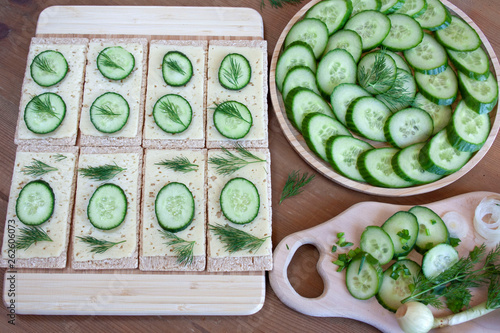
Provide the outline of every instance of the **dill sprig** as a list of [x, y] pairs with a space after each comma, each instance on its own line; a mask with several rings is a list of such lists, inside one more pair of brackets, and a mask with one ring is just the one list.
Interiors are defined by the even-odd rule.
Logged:
[[397, 111], [412, 104], [414, 100], [414, 97], [405, 85], [409, 79], [409, 76], [405, 73], [401, 71], [398, 71], [393, 85], [390, 89], [383, 93], [377, 95], [377, 99], [381, 101], [393, 112]]
[[294, 170], [289, 174], [286, 182], [283, 189], [279, 203], [281, 204], [284, 200], [288, 198], [299, 194], [303, 191], [303, 187], [305, 186], [314, 179], [315, 175], [313, 174], [309, 176], [307, 172], [306, 172], [301, 176], [299, 171]]
[[116, 68], [118, 69], [125, 70], [119, 65], [104, 52], [101, 52], [99, 58], [99, 64], [106, 67]]
[[43, 162], [37, 159], [33, 158], [32, 160], [33, 160], [31, 164], [24, 167], [21, 171], [23, 174], [32, 176], [37, 177], [49, 172], [58, 170], [57, 168], [50, 166]]
[[231, 102], [226, 102], [219, 104], [215, 104], [216, 106], [216, 110], [229, 117], [231, 117], [239, 119], [245, 122], [250, 124], [251, 122], [243, 117], [238, 108], [237, 105]]
[[225, 148], [221, 148], [225, 156], [217, 155], [213, 156], [209, 158], [209, 163], [215, 165], [217, 173], [223, 175], [229, 175], [247, 165], [267, 161], [264, 159], [262, 159], [253, 154], [239, 144], [235, 146], [236, 150], [236, 154]]
[[56, 74], [56, 72], [52, 65], [51, 61], [49, 59], [42, 55], [41, 57], [40, 55], [36, 57], [35, 56], [34, 63], [36, 66], [37, 67], [44, 72], [52, 74]]
[[186, 73], [176, 60], [172, 59], [167, 59], [165, 62], [168, 68], [183, 75], [187, 74]]
[[43, 113], [59, 119], [58, 115], [56, 113], [53, 108], [52, 103], [51, 105], [50, 95], [46, 95], [45, 101], [43, 101], [37, 94], [32, 100], [33, 104], [32, 110], [36, 113]]
[[92, 107], [96, 109], [96, 110], [100, 112], [96, 115], [111, 117], [118, 116], [121, 114], [119, 113], [115, 113], [113, 109], [108, 105], [98, 106], [100, 105], [93, 105]]
[[170, 169], [174, 171], [179, 172], [187, 173], [193, 171], [197, 171], [198, 165], [190, 162], [189, 159], [183, 156], [178, 156], [170, 160], [164, 160], [158, 163], [155, 163], [155, 165], [165, 166], [168, 169]]
[[42, 228], [38, 227], [24, 227], [20, 229], [20, 236], [16, 240], [16, 244], [15, 242], [16, 249], [28, 249], [32, 245], [42, 241], [47, 241], [52, 242], [52, 239], [48, 235]]
[[380, 51], [376, 52], [374, 62], [371, 68], [365, 68], [365, 66], [361, 66], [358, 73], [358, 80], [360, 85], [365, 88], [369, 87], [378, 93], [386, 90], [395, 85], [394, 70], [393, 68], [386, 65], [385, 58], [386, 53], [383, 49]]
[[[291, 4], [295, 5], [300, 3], [303, 1], [301, 0], [269, 0], [269, 2], [272, 8], [281, 8], [286, 4]], [[261, 3], [261, 8], [264, 7], [265, 7], [265, 0], [262, 0]]]
[[258, 250], [269, 236], [261, 238], [255, 236], [236, 228], [229, 226], [228, 224], [224, 225], [217, 224], [215, 225], [209, 225], [209, 229], [213, 231], [216, 235], [220, 237], [221, 242], [224, 243], [225, 250], [230, 253], [239, 251], [244, 250], [254, 253]]
[[77, 236], [80, 240], [86, 243], [91, 247], [91, 251], [89, 252], [101, 254], [105, 252], [116, 245], [126, 242], [126, 240], [125, 240], [118, 242], [113, 242], [96, 238], [91, 236], [87, 236], [83, 237]]
[[59, 162], [67, 158], [67, 156], [59, 153], [55, 155], [54, 156], [54, 157], [57, 163], [58, 162]]
[[[439, 298], [443, 297], [446, 301], [446, 306], [453, 312], [458, 312], [463, 308], [468, 306], [472, 296], [469, 288], [475, 288], [490, 282], [490, 288], [488, 292], [488, 298], [491, 307], [500, 304], [500, 299], [498, 287], [500, 276], [500, 264], [497, 263], [500, 257], [500, 243], [485, 256], [486, 248], [483, 243], [480, 247], [476, 246], [467, 257], [460, 258], [458, 262], [434, 278], [429, 280], [420, 274], [415, 278], [411, 295], [403, 300], [402, 304], [411, 301], [416, 301], [427, 304], [439, 309], [444, 307], [443, 301]], [[484, 266], [477, 268], [474, 267], [485, 257]]]
[[179, 237], [173, 233], [165, 230], [161, 230], [161, 231], [168, 241], [166, 243], [167, 246], [172, 246], [175, 253], [177, 257], [177, 263], [185, 265], [190, 265], [193, 261], [193, 253], [195, 241], [187, 241]]
[[98, 181], [107, 180], [111, 179], [117, 175], [121, 172], [126, 170], [126, 168], [119, 167], [116, 163], [114, 164], [107, 164], [95, 167], [80, 168], [79, 171], [82, 176], [90, 178]]
[[239, 78], [243, 76], [241, 66], [238, 62], [234, 60], [234, 56], [233, 58], [231, 55], [229, 59], [230, 63], [229, 69], [228, 69], [224, 67], [223, 70], [223, 74], [226, 79], [235, 87], [237, 87]]
[[167, 97], [165, 100], [161, 100], [159, 106], [161, 111], [165, 112], [169, 119], [174, 122], [184, 127], [186, 127], [186, 126], [182, 121], [179, 116], [179, 107], [175, 104], [171, 102]]

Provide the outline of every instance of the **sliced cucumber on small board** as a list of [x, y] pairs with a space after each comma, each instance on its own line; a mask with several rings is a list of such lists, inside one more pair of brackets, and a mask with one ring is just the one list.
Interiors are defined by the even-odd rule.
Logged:
[[128, 205], [125, 192], [117, 185], [109, 183], [101, 185], [95, 190], [90, 199], [87, 210], [87, 215], [91, 224], [95, 227], [102, 230], [111, 230], [121, 225], [125, 219]]
[[121, 130], [126, 124], [129, 118], [130, 108], [126, 99], [120, 94], [113, 92], [107, 92], [95, 99], [90, 108], [90, 119], [95, 128], [99, 131], [105, 133], [115, 133]]
[[404, 211], [398, 211], [386, 220], [382, 226], [382, 229], [388, 234], [392, 241], [394, 248], [394, 259], [405, 256], [411, 252], [414, 247], [417, 240], [419, 229], [417, 218], [412, 213]]
[[193, 194], [185, 184], [177, 182], [171, 182], [163, 187], [158, 193], [155, 200], [155, 213], [159, 224], [163, 229], [174, 233], [186, 229], [193, 221], [195, 210], [195, 204]]
[[24, 113], [24, 121], [28, 129], [32, 132], [38, 134], [45, 134], [53, 132], [60, 126], [66, 115], [66, 105], [63, 99], [57, 94], [51, 92], [47, 92], [33, 97], [26, 105]]
[[443, 272], [455, 264], [459, 259], [458, 253], [451, 245], [445, 244], [439, 244], [431, 249], [424, 255], [422, 263], [422, 270], [423, 274], [427, 279], [432, 280], [436, 278]]
[[411, 213], [417, 218], [419, 229], [417, 240], [415, 244], [416, 250], [420, 253], [424, 253], [439, 244], [449, 242], [449, 235], [448, 230], [442, 219], [435, 212], [428, 208], [423, 206], [414, 206], [408, 211]]
[[346, 283], [349, 293], [354, 297], [361, 300], [366, 300], [376, 295], [379, 289], [382, 278], [382, 270], [378, 264], [373, 264], [364, 258], [362, 257], [352, 259], [346, 271]]
[[30, 67], [30, 73], [33, 80], [39, 85], [43, 87], [50, 87], [55, 85], [64, 79], [68, 71], [68, 64], [63, 54], [54, 50], [47, 50], [38, 54], [34, 57]]
[[100, 71], [103, 76], [111, 80], [122, 80], [129, 76], [132, 72], [135, 66], [135, 59], [133, 55], [128, 51], [124, 48], [120, 46], [111, 46], [113, 47], [108, 47], [102, 50], [97, 57], [96, 61], [98, 70]]
[[193, 75], [193, 68], [192, 64], [190, 60], [184, 53], [177, 51], [170, 51], [165, 54], [162, 63], [162, 72], [163, 78], [166, 83], [171, 86], [184, 86], [189, 82]]
[[376, 259], [377, 259], [380, 265], [384, 265], [390, 262], [394, 255], [394, 246], [390, 236], [380, 227], [375, 226], [368, 226], [363, 232], [361, 236], [360, 242], [360, 246], [361, 250], [372, 255]]
[[252, 222], [257, 217], [260, 206], [260, 196], [256, 187], [252, 182], [245, 178], [237, 177], [228, 181], [222, 190], [220, 196], [220, 203], [222, 212], [229, 221], [236, 224], [247, 224]]
[[22, 188], [16, 201], [16, 215], [23, 224], [30, 226], [37, 226], [42, 224], [49, 220], [54, 212], [55, 202], [55, 198], [54, 193], [50, 185], [46, 181], [40, 180], [35, 180], [28, 183]]

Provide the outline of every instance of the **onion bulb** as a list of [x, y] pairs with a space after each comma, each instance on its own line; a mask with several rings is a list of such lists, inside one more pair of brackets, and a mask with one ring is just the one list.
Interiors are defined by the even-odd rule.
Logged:
[[500, 200], [489, 197], [485, 197], [480, 203], [477, 207], [475, 211], [474, 220], [474, 226], [477, 233], [489, 241], [494, 243], [500, 242]]
[[431, 330], [433, 326], [434, 322], [434, 317], [430, 309], [425, 305], [419, 302], [409, 302], [404, 304], [397, 309], [396, 316], [397, 321], [401, 329], [406, 333], [425, 333]]

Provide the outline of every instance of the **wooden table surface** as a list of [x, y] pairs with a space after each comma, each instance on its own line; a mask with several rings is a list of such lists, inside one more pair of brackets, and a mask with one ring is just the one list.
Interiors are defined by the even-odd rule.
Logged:
[[[270, 56], [283, 29], [292, 17], [307, 0], [298, 5], [286, 5], [282, 8], [272, 8], [267, 0], [263, 9], [260, 0], [217, 0], [151, 1], [123, 0], [78, 0], [68, 1], [0, 0], [0, 215], [3, 219], [6, 213], [15, 154], [14, 136], [23, 77], [30, 40], [35, 34], [36, 23], [41, 10], [54, 5], [133, 5], [250, 7], [255, 9], [262, 15], [264, 23], [264, 36], [268, 43], [268, 52]], [[488, 153], [474, 169], [453, 184], [431, 193], [410, 197], [393, 198], [367, 195], [343, 187], [319, 175], [314, 180], [301, 195], [278, 204], [280, 194], [289, 172], [296, 170], [314, 172], [295, 152], [286, 139], [271, 108], [269, 130], [272, 159], [273, 209], [273, 241], [275, 245], [288, 234], [315, 226], [337, 215], [356, 203], [364, 201], [374, 201], [410, 205], [428, 203], [471, 191], [487, 191], [500, 192], [500, 138], [496, 140]], [[9, 324], [5, 307], [0, 310], [0, 332], [21, 331], [31, 332], [43, 330], [49, 332], [128, 331], [207, 332], [285, 332], [378, 332], [372, 326], [352, 320], [339, 318], [318, 318], [305, 316], [283, 305], [267, 283], [265, 304], [259, 312], [252, 316], [230, 317], [200, 317], [179, 316], [175, 317], [145, 316], [122, 317], [116, 316], [39, 316], [17, 315], [14, 327]], [[316, 248], [305, 246], [296, 254], [289, 269], [289, 279], [300, 294], [307, 297], [318, 297], [323, 289], [323, 283], [315, 268], [318, 255]], [[499, 32], [500, 2], [489, 0], [450, 0], [477, 23], [488, 39], [496, 53], [500, 55], [500, 36]], [[2, 269], [0, 282], [4, 279], [5, 270]], [[3, 221], [0, 228], [3, 237]]]

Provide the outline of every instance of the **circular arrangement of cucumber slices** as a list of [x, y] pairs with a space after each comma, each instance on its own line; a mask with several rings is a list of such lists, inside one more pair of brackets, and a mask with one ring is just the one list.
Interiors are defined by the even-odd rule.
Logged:
[[127, 211], [127, 199], [124, 191], [117, 185], [108, 183], [100, 186], [96, 189], [89, 201], [87, 209], [87, 215], [91, 224], [95, 227], [102, 230], [110, 230], [115, 228], [122, 224], [125, 219]]
[[191, 223], [193, 221], [195, 209], [195, 203], [192, 193], [184, 183], [172, 182], [163, 187], [158, 193], [155, 202], [155, 212], [159, 225], [165, 230], [172, 232], [177, 232], [186, 229]]
[[249, 62], [242, 54], [233, 53], [225, 56], [220, 65], [218, 73], [219, 83], [225, 88], [231, 90], [240, 90], [247, 86], [250, 81], [251, 77], [251, 66]]
[[35, 180], [26, 184], [21, 190], [18, 198], [16, 202], [16, 214], [20, 221], [25, 224], [31, 226], [35, 226], [40, 225], [49, 220], [53, 213], [55, 199], [53, 191], [49, 184], [42, 180]]
[[235, 101], [227, 101], [220, 104], [218, 104], [214, 112], [213, 117], [214, 124], [219, 133], [228, 138], [233, 139], [241, 139], [247, 135], [253, 123], [252, 115], [248, 108], [242, 103]]
[[119, 94], [112, 92], [106, 92], [97, 98], [92, 104], [90, 108], [90, 120], [97, 130], [104, 133], [114, 133], [122, 129], [127, 122], [129, 115], [129, 110], [130, 110], [128, 102]]
[[112, 80], [121, 80], [127, 78], [133, 70], [135, 66], [135, 59], [133, 55], [127, 50], [120, 46], [115, 46], [111, 47], [108, 47], [102, 50], [97, 57], [97, 67], [100, 72], [105, 77]]
[[62, 81], [68, 72], [68, 64], [63, 54], [54, 50], [46, 50], [35, 56], [30, 66], [30, 72], [33, 79], [37, 84], [43, 87], [50, 87]]
[[192, 64], [189, 58], [184, 54], [178, 51], [171, 51], [166, 53], [163, 59], [162, 66], [162, 72], [163, 78], [166, 83], [171, 86], [184, 86], [189, 82], [193, 75], [193, 69]]
[[44, 134], [52, 132], [60, 126], [66, 114], [66, 105], [63, 99], [55, 93], [47, 92], [36, 96], [31, 99], [26, 106], [24, 114], [24, 120], [27, 127], [31, 132], [38, 134]]
[[161, 97], [155, 104], [153, 108], [153, 115], [155, 123], [164, 131], [168, 133], [180, 133], [186, 130], [192, 122], [192, 109], [190, 104], [186, 99], [179, 95], [175, 94], [168, 94]]
[[[276, 64], [276, 85], [282, 95], [287, 116], [291, 123], [304, 137], [311, 151], [324, 160], [340, 175], [359, 182], [366, 182], [373, 186], [399, 188], [431, 183], [462, 168], [486, 142], [492, 126], [489, 114], [497, 105], [499, 92], [497, 78], [490, 70], [489, 59], [475, 30], [464, 20], [454, 15], [438, 0], [328, 0], [318, 2], [307, 11], [303, 18], [293, 25], [286, 36]], [[336, 120], [346, 128], [347, 132], [335, 130], [324, 131], [327, 124], [338, 126]], [[350, 153], [334, 139], [340, 135], [345, 136], [337, 141], [349, 145]], [[356, 165], [351, 172], [347, 170], [347, 165]], [[311, 126], [313, 119], [323, 124]]]
[[246, 224], [252, 222], [257, 217], [260, 206], [260, 197], [256, 186], [250, 181], [244, 178], [238, 177], [228, 181], [222, 190], [220, 196], [220, 203], [222, 212], [228, 220], [236, 224]]

